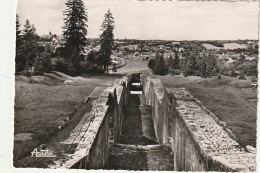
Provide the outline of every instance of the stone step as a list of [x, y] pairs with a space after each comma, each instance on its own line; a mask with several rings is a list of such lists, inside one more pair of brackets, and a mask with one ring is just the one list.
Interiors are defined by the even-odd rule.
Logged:
[[141, 84], [139, 83], [132, 83], [132, 86], [141, 86]]
[[134, 94], [139, 95], [143, 94], [143, 92], [141, 91], [130, 91], [130, 94], [136, 95]]

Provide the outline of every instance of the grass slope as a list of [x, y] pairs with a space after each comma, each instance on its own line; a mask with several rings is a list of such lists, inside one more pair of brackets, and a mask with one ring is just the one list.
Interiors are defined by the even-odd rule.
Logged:
[[206, 79], [198, 77], [191, 76], [187, 77], [179, 76], [162, 76], [150, 75], [154, 78], [160, 78], [163, 84], [167, 87], [183, 87], [187, 89], [193, 96], [197, 98], [210, 110], [222, 121], [227, 122], [227, 127], [229, 128], [236, 134], [237, 140], [242, 146], [251, 145], [255, 147], [256, 145], [256, 126], [257, 104], [257, 91], [249, 88], [251, 83], [251, 79], [245, 80], [239, 80], [236, 78], [226, 77], [222, 77], [222, 80], [218, 80], [217, 77], [209, 78]]
[[19, 76], [16, 78], [15, 91], [15, 100], [14, 135], [23, 133], [27, 134], [31, 134], [32, 138], [25, 140], [15, 140], [14, 145], [14, 162], [25, 157], [35, 148], [41, 144], [47, 142], [50, 137], [57, 131], [60, 121], [75, 113], [81, 106], [85, 97], [89, 95], [96, 86], [111, 86], [118, 76], [100, 76], [87, 78], [79, 77], [73, 78], [69, 77], [70, 83], [66, 84], [54, 77], [50, 79], [49, 77], [36, 77], [28, 78], [23, 76]]

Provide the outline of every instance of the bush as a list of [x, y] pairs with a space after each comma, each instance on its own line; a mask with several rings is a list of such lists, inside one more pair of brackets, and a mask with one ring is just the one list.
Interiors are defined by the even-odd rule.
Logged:
[[148, 66], [150, 69], [154, 69], [156, 63], [155, 59], [150, 59], [148, 62]]
[[69, 66], [68, 70], [68, 74], [72, 76], [78, 76], [86, 72], [86, 63], [84, 62], [77, 62], [79, 63], [69, 64], [68, 68]]
[[172, 75], [180, 75], [182, 71], [179, 69], [169, 69], [169, 73]]
[[54, 70], [57, 71], [62, 72], [68, 74], [69, 68], [69, 64], [64, 60], [66, 59], [61, 58], [57, 58], [54, 66]]
[[99, 66], [91, 62], [86, 62], [85, 67], [85, 73], [88, 74], [103, 74], [105, 72], [103, 68], [101, 67], [103, 66]]
[[98, 58], [98, 52], [96, 51], [92, 51], [94, 50], [90, 51], [88, 55], [87, 56], [87, 61], [90, 62], [95, 63], [97, 58]]
[[169, 70], [165, 63], [165, 62], [162, 56], [159, 56], [156, 61], [155, 67], [153, 69], [153, 73], [157, 75], [166, 75], [168, 74], [168, 70]]
[[22, 71], [18, 74], [22, 74], [21, 75], [29, 77], [32, 76], [33, 72], [32, 73], [32, 68], [31, 68], [27, 66], [26, 66], [23, 71]]
[[40, 56], [36, 58], [34, 65], [34, 74], [38, 74], [36, 75], [42, 74], [46, 72], [50, 72], [52, 69], [51, 55], [49, 53], [43, 52]]

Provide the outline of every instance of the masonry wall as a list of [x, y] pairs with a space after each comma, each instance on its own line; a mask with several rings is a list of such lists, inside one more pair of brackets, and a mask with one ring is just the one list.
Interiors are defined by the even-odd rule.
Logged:
[[143, 91], [146, 97], [147, 103], [153, 107], [153, 118], [156, 135], [160, 144], [165, 145], [170, 145], [174, 154], [174, 167], [175, 171], [244, 171], [255, 171], [255, 153], [245, 152], [232, 137], [230, 131], [227, 132], [225, 128], [220, 124], [226, 124], [220, 122], [212, 113], [205, 109], [198, 100], [191, 95], [188, 91], [183, 88], [165, 88], [159, 79], [152, 79], [141, 74], [141, 82], [143, 86]]
[[57, 168], [78, 169], [103, 169], [107, 168], [108, 159], [109, 155], [109, 146], [112, 145], [119, 139], [121, 132], [123, 118], [124, 108], [127, 103], [128, 98], [129, 94], [129, 81], [131, 80], [131, 76], [116, 80], [113, 87], [109, 87], [105, 89], [99, 97], [93, 103], [92, 109], [90, 113], [94, 117], [87, 130], [77, 147], [76, 151], [63, 161], [62, 165], [51, 166]]
[[164, 96], [165, 92], [165, 89], [159, 79], [152, 79], [145, 77], [141, 74], [141, 83], [143, 86], [143, 91], [145, 95], [146, 99], [146, 104], [152, 106], [152, 116], [154, 124], [155, 132], [157, 138], [159, 143], [162, 144], [166, 144], [168, 141], [168, 122], [167, 115], [168, 101], [166, 96]]
[[[174, 154], [174, 165], [175, 171], [240, 171], [247, 172], [256, 170], [255, 162], [256, 152], [247, 152], [242, 148], [238, 144], [230, 135], [221, 124], [214, 115], [204, 108], [199, 101], [192, 96], [188, 91], [183, 88], [165, 88], [162, 84], [160, 80], [151, 78], [141, 75], [141, 82], [146, 99], [147, 104], [152, 106], [152, 114], [156, 137], [161, 145], [170, 145]], [[106, 88], [98, 99], [93, 102], [93, 106], [90, 113], [94, 117], [87, 130], [77, 147], [76, 152], [66, 159], [62, 165], [55, 166], [55, 168], [70, 168], [93, 169], [105, 169], [107, 165], [109, 153], [108, 154], [109, 145], [113, 145], [120, 137], [123, 119], [124, 107], [128, 102], [129, 92], [129, 88], [131, 81], [131, 75], [122, 79], [116, 80], [114, 86]]]

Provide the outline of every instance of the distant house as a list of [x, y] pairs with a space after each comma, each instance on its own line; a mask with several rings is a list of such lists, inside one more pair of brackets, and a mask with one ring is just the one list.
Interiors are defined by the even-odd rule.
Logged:
[[176, 53], [171, 52], [169, 53], [164, 53], [163, 56], [164, 58], [168, 58], [172, 56], [173, 58], [175, 54]]
[[172, 45], [180, 45], [180, 42], [172, 42]]
[[139, 52], [135, 51], [133, 55], [135, 56], [139, 56], [140, 55]]
[[40, 39], [42, 41], [47, 42], [51, 42], [51, 41], [53, 37], [52, 35], [42, 35]]
[[59, 37], [54, 37], [51, 39], [51, 43], [54, 45], [58, 45], [60, 43], [60, 39], [57, 38]]
[[159, 47], [158, 45], [159, 49], [164, 50], [166, 47], [163, 45], [159, 45]]
[[138, 49], [138, 45], [127, 45], [129, 46], [124, 46], [118, 47], [118, 50], [122, 50], [121, 51], [123, 50], [127, 50], [125, 49], [130, 50], [137, 50]]
[[141, 59], [146, 59], [146, 60], [150, 59], [150, 52], [142, 52], [141, 57]]
[[179, 52], [183, 52], [184, 50], [183, 46], [182, 48], [181, 46], [179, 49]]

